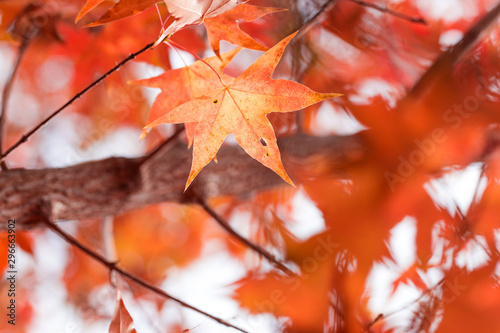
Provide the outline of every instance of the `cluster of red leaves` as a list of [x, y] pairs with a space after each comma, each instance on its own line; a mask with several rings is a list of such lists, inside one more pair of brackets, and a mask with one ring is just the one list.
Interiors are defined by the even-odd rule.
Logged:
[[[274, 273], [249, 275], [238, 290], [238, 296], [253, 313], [264, 311], [291, 318], [290, 332], [359, 331], [390, 331], [394, 327], [417, 331], [429, 331], [433, 323], [439, 322], [438, 331], [447, 332], [475, 325], [498, 327], [494, 319], [498, 313], [498, 277], [494, 270], [498, 262], [497, 223], [493, 215], [498, 213], [494, 190], [498, 185], [498, 178], [492, 177], [491, 170], [495, 168], [496, 134], [497, 114], [493, 110], [497, 100], [494, 85], [482, 82], [474, 68], [485, 72], [496, 71], [491, 54], [498, 56], [497, 48], [492, 45], [496, 32], [490, 35], [460, 61], [460, 66], [450, 69], [434, 69], [435, 83], [416, 99], [394, 103], [403, 97], [427, 67], [421, 64], [421, 58], [434, 59], [443, 51], [438, 39], [443, 31], [454, 29], [466, 31], [472, 23], [466, 20], [450, 23], [430, 20], [426, 26], [412, 24], [407, 21], [386, 17], [375, 21], [365, 9], [345, 0], [339, 3], [320, 27], [312, 28], [307, 43], [311, 50], [310, 65], [302, 75], [303, 82], [317, 91], [332, 90], [342, 92], [345, 96], [331, 102], [335, 107], [351, 114], [369, 129], [358, 134], [367, 149], [361, 154], [353, 152], [352, 160], [340, 165], [336, 164], [313, 178], [304, 175], [305, 168], [296, 171], [303, 176], [302, 185], [323, 214], [328, 230], [303, 242], [285, 242], [287, 258], [296, 262], [301, 268], [301, 279], [296, 280]], [[391, 229], [407, 215], [416, 219], [416, 260], [393, 281], [393, 294], [402, 283], [412, 286], [425, 295], [433, 295], [419, 299], [414, 321], [410, 324], [385, 322], [367, 306], [370, 296], [367, 292], [368, 278], [374, 264], [392, 258], [387, 245]], [[487, 182], [486, 190], [476, 195], [467, 213], [463, 216], [457, 208], [451, 211], [435, 202], [427, 190], [429, 184], [452, 171], [462, 170], [477, 162], [485, 163], [482, 176]], [[487, 261], [482, 263], [480, 269], [474, 270], [456, 262], [460, 252], [477, 242], [478, 237], [486, 240]], [[392, 96], [375, 96], [359, 102], [359, 85], [368, 78], [380, 79], [395, 87], [396, 94]], [[341, 51], [333, 50], [325, 43], [315, 42], [329, 33], [344, 41]], [[304, 127], [314, 133], [318, 112], [318, 107], [306, 110]], [[310, 298], [317, 312], [311, 313], [288, 307], [290, 303], [307, 304]], [[427, 273], [438, 268], [444, 276], [441, 284], [430, 283]], [[410, 15], [418, 13], [414, 7], [405, 2], [397, 9]], [[444, 241], [443, 252], [451, 253], [451, 258], [443, 255], [434, 260], [440, 239]], [[332, 255], [323, 259], [326, 244], [331, 244]], [[482, 298], [489, 300], [482, 306], [472, 299]], [[377, 27], [363, 31], [369, 21]], [[463, 112], [456, 111], [453, 105], [461, 105]], [[414, 162], [415, 151], [423, 157]], [[442, 230], [438, 235], [434, 231], [441, 226]], [[318, 324], [318, 311], [323, 321]], [[482, 3], [478, 14], [485, 10]], [[332, 309], [339, 317], [331, 316]], [[473, 315], [482, 311], [481, 317]], [[339, 168], [343, 174], [339, 179]]]

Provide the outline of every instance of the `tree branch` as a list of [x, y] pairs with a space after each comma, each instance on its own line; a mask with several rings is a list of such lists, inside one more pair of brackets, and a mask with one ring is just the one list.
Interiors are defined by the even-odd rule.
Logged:
[[103, 256], [81, 243], [75, 238], [64, 231], [58, 226], [48, 220], [44, 220], [45, 225], [57, 234], [67, 242], [81, 250], [87, 255], [107, 267], [112, 272], [116, 272], [149, 290], [157, 294], [173, 301], [186, 308], [190, 309], [211, 319], [227, 327], [230, 327], [244, 333], [248, 333], [248, 332], [240, 328], [229, 323], [222, 319], [212, 315], [189, 304], [152, 285], [146, 281], [135, 275], [117, 266], [117, 262], [110, 262]]
[[[168, 150], [154, 155], [142, 164], [145, 157], [129, 159], [125, 158], [113, 158], [85, 163], [65, 168], [35, 170], [13, 169], [0, 173], [0, 230], [6, 228], [8, 219], [16, 219], [20, 228], [28, 228], [40, 225], [40, 220], [47, 219], [53, 221], [82, 219], [96, 217], [113, 216], [129, 210], [164, 201], [177, 202], [192, 202], [192, 198], [183, 193], [191, 163], [191, 153], [182, 142], [172, 142]], [[240, 147], [226, 145], [222, 147], [218, 154], [219, 163], [210, 163], [200, 174], [191, 186], [198, 193], [203, 193], [206, 198], [224, 195], [249, 196], [253, 192], [278, 186], [288, 186], [276, 174], [248, 156]], [[306, 167], [319, 159], [334, 170], [363, 157], [363, 150], [358, 136], [336, 137], [314, 137], [303, 135], [296, 136], [279, 140], [285, 166], [290, 175], [299, 183], [301, 174]]]

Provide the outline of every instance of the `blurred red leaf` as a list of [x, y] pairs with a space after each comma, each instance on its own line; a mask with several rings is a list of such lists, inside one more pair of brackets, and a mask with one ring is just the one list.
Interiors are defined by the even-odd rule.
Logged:
[[222, 39], [236, 45], [251, 49], [262, 51], [266, 51], [268, 48], [256, 42], [253, 38], [239, 28], [238, 20], [253, 21], [265, 15], [276, 12], [282, 11], [285, 9], [253, 6], [246, 4], [242, 4], [238, 6], [214, 17], [209, 17], [204, 20], [204, 23], [207, 29], [209, 42], [216, 55], [220, 57], [220, 48], [219, 44]]
[[[162, 1], [160, 0], [120, 0], [111, 8], [105, 13], [96, 21], [92, 23], [86, 25], [86, 27], [93, 27], [110, 22], [117, 20], [140, 13], [151, 7], [157, 3]], [[80, 15], [79, 13], [79, 18], [85, 14]], [[87, 10], [85, 13], [89, 11]]]

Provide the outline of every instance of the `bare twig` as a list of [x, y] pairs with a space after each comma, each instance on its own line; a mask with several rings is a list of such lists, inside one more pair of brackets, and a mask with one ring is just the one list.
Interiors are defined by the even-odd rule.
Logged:
[[[0, 230], [7, 229], [7, 220], [14, 216], [19, 223], [16, 227], [27, 229], [39, 225], [39, 215], [43, 215], [48, 205], [51, 209], [50, 215], [53, 221], [98, 218], [109, 215], [114, 216], [123, 212], [159, 202], [186, 202], [186, 197], [183, 193], [192, 161], [192, 151], [187, 150], [187, 145], [179, 140], [175, 140], [164, 150], [139, 168], [144, 157], [130, 158], [111, 158], [79, 164], [63, 168], [33, 170], [17, 169], [0, 172]], [[284, 185], [282, 179], [269, 169], [247, 155], [241, 148], [229, 145], [221, 147], [217, 155], [221, 163], [210, 163], [198, 177], [193, 185], [206, 198], [228, 195], [233, 196], [247, 196], [251, 193]], [[289, 165], [292, 172], [297, 172], [302, 168], [306, 168], [320, 158], [324, 158], [338, 171], [366, 156], [366, 151], [360, 140], [358, 135], [342, 136], [315, 137], [304, 135], [295, 136], [278, 139], [284, 164]], [[229, 166], [223, 161], [232, 161]]]
[[246, 246], [260, 255], [266, 259], [275, 266], [286, 274], [290, 276], [295, 276], [296, 274], [294, 273], [287, 267], [282, 263], [278, 261], [275, 257], [264, 249], [257, 245], [253, 243], [238, 233], [219, 215], [199, 196], [196, 196], [196, 201], [217, 223], [233, 237]]
[[147, 282], [135, 275], [117, 266], [117, 262], [112, 262], [108, 260], [103, 256], [81, 243], [75, 238], [64, 231], [54, 223], [46, 219], [44, 221], [47, 226], [67, 242], [81, 250], [87, 255], [107, 267], [110, 271], [114, 271], [147, 289], [155, 293], [173, 301], [186, 308], [190, 309], [211, 319], [227, 327], [230, 327], [244, 333], [248, 333], [248, 332], [221, 319], [195, 307], [179, 299], [156, 287]]
[[380, 6], [376, 4], [363, 1], [359, 0], [347, 0], [362, 6], [371, 8], [405, 20], [415, 23], [427, 25], [427, 22], [422, 17], [416, 16], [410, 16], [390, 9], [385, 7]]
[[93, 82], [88, 86], [78, 93], [62, 106], [51, 114], [28, 132], [23, 135], [18, 141], [9, 148], [1, 155], [0, 160], [2, 160], [7, 156], [14, 150], [19, 146], [24, 143], [35, 133], [46, 124], [53, 118], [94, 87], [105, 79], [110, 75], [118, 70], [123, 66], [141, 54], [152, 48], [155, 42], [151, 42], [138, 51], [131, 54], [103, 75]]
[[[8, 78], [2, 93], [2, 100], [0, 108], [0, 155], [3, 151], [3, 144], [4, 128], [6, 123], [7, 115], [7, 106], [10, 95], [15, 77], [20, 65], [22, 59], [25, 53], [28, 43], [26, 42], [22, 42], [19, 47], [18, 50], [14, 66]], [[8, 168], [5, 162], [2, 159], [0, 166], [2, 170], [7, 170]]]

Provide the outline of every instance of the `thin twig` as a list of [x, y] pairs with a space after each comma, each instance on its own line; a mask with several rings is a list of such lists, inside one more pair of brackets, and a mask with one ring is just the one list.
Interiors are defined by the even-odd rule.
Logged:
[[374, 324], [378, 322], [396, 314], [404, 310], [417, 303], [425, 296], [442, 284], [445, 282], [445, 278], [442, 278], [441, 280], [431, 287], [427, 289], [417, 298], [411, 302], [400, 308], [391, 312], [387, 313], [388, 314], [379, 313], [367, 326], [368, 329], [372, 327]]
[[24, 143], [35, 133], [46, 124], [53, 118], [90, 90], [113, 73], [129, 62], [134, 59], [139, 55], [152, 48], [155, 42], [151, 42], [136, 52], [132, 53], [126, 58], [119, 63], [95, 81], [78, 93], [66, 103], [58, 109], [52, 113], [50, 115], [24, 135], [14, 144], [2, 154], [1, 153], [0, 161], [4, 159], [8, 155], [19, 146]]
[[290, 276], [294, 276], [297, 275], [282, 263], [277, 260], [274, 256], [259, 246], [253, 243], [238, 233], [219, 215], [199, 196], [196, 196], [196, 201], [217, 223], [233, 237], [246, 246], [265, 258], [271, 263], [286, 274]]
[[227, 327], [230, 327], [244, 333], [248, 333], [248, 332], [221, 319], [197, 308], [179, 299], [156, 287], [147, 282], [135, 275], [117, 266], [117, 262], [111, 262], [103, 256], [81, 243], [75, 238], [61, 229], [59, 226], [45, 218], [44, 223], [53, 231], [70, 244], [76, 247], [92, 258], [104, 265], [111, 271], [114, 271], [153, 292], [173, 301], [186, 308], [190, 309], [211, 319]]
[[415, 23], [427, 25], [427, 24], [426, 20], [421, 17], [417, 16], [410, 16], [390, 9], [385, 7], [380, 6], [376, 4], [363, 1], [359, 0], [347, 0], [356, 4], [374, 9], [405, 20]]
[[217, 76], [222, 85], [225, 87], [226, 85], [223, 80], [220, 74], [214, 69], [212, 65], [211, 65], [206, 61], [202, 58], [193, 52], [181, 45], [170, 39], [167, 39], [164, 41], [172, 47], [177, 48], [189, 53], [193, 56], [198, 60], [202, 62], [210, 68]]
[[[3, 142], [4, 130], [7, 119], [7, 106], [10, 95], [13, 85], [14, 80], [17, 72], [20, 66], [21, 61], [24, 55], [27, 48], [28, 44], [27, 42], [22, 42], [18, 49], [17, 55], [14, 66], [7, 81], [3, 90], [2, 96], [2, 100], [0, 108], [0, 155], [3, 151]], [[5, 162], [3, 160], [0, 162], [0, 166], [2, 170], [7, 170], [8, 168]]]

